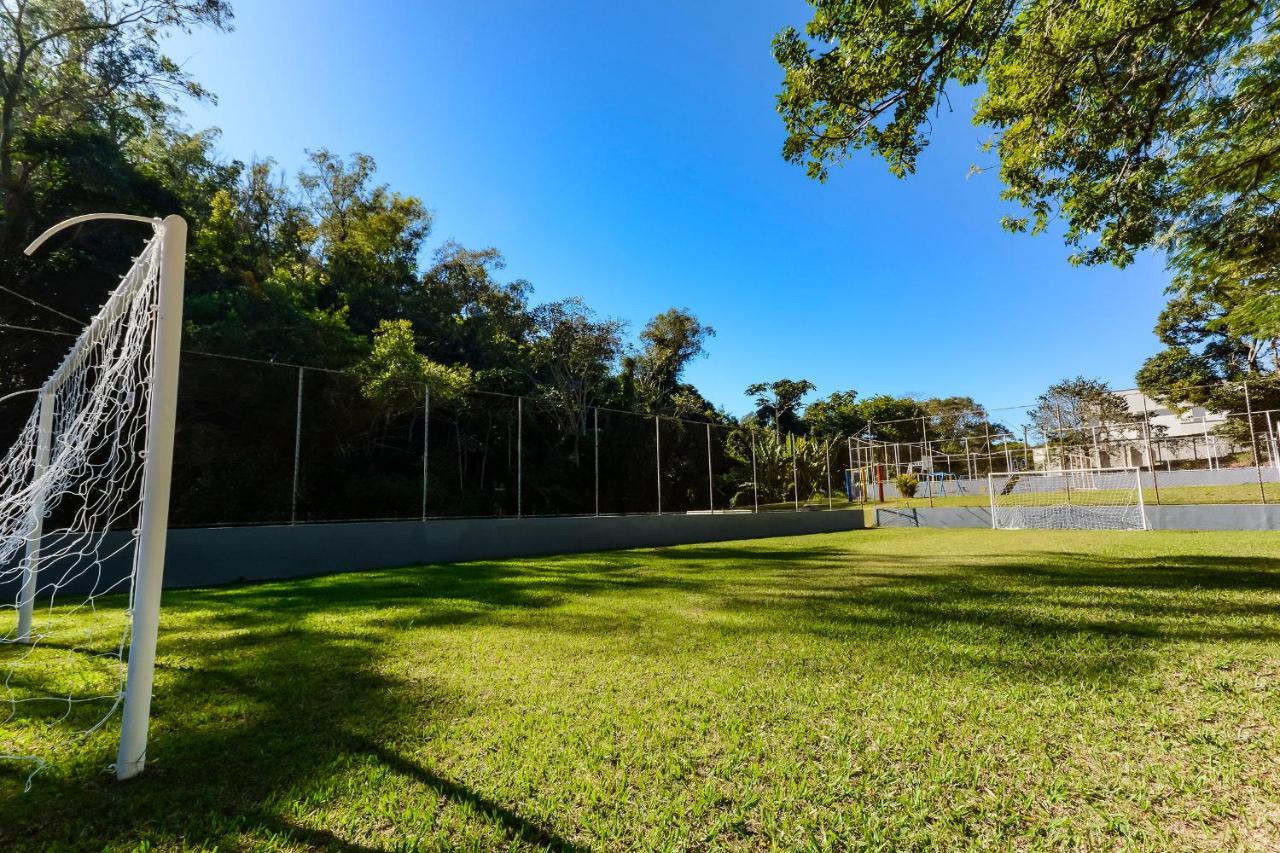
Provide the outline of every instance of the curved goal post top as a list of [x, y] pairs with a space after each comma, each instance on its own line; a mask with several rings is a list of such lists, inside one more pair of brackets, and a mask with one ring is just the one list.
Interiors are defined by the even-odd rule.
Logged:
[[112, 213], [95, 213], [76, 216], [62, 221], [48, 228], [30, 243], [24, 250], [24, 255], [31, 256], [54, 235], [64, 230], [89, 221], [108, 220], [137, 222], [149, 224], [158, 229], [173, 219], [182, 219], [175, 215], [163, 219], [130, 214]]

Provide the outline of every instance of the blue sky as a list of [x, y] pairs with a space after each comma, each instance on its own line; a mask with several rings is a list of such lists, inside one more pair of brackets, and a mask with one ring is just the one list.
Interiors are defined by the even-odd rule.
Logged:
[[579, 294], [601, 313], [627, 319], [634, 335], [649, 316], [674, 305], [687, 307], [718, 330], [709, 353], [686, 376], [712, 400], [739, 414], [749, 407], [741, 389], [755, 380], [808, 377], [824, 394], [853, 387], [861, 394], [972, 395], [992, 409], [1028, 403], [1053, 380], [1084, 373], [1127, 388], [1142, 360], [1159, 348], [1150, 330], [1161, 306], [1165, 277], [1159, 257], [1145, 257], [1126, 270], [1073, 268], [1059, 239], [1005, 234], [996, 173], [966, 177], [971, 164], [995, 165], [978, 150], [984, 132], [970, 124], [965, 94], [934, 123], [933, 141], [913, 178], [898, 180], [870, 155], [857, 155], [822, 185], [779, 157], [784, 132], [773, 105], [781, 74], [770, 56], [770, 38], [783, 24], [804, 22], [807, 7], [801, 2], [610, 3], [588, 2], [335, 2], [331, 0], [239, 0], [233, 34], [198, 33], [174, 39], [168, 50], [220, 101], [187, 108], [192, 127], [221, 127], [220, 153], [240, 159], [271, 156], [292, 173], [302, 165], [306, 148], [371, 154], [391, 187], [419, 197], [437, 214], [432, 246], [447, 239], [503, 250], [509, 277], [530, 279], [538, 302]]

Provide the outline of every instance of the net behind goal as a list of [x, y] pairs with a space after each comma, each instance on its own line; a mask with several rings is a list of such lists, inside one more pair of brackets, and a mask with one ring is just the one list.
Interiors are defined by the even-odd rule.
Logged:
[[34, 409], [10, 449], [0, 459], [0, 585], [12, 599], [0, 643], [3, 689], [0, 693], [0, 758], [24, 761], [33, 776], [44, 765], [107, 727], [123, 705], [116, 771], [123, 778], [139, 771], [144, 763], [167, 516], [180, 331], [185, 223], [176, 216], [162, 221], [123, 215], [90, 215], [58, 225], [33, 245], [30, 252], [55, 230], [94, 217], [147, 222], [155, 232], [120, 283], [35, 396]]
[[993, 529], [1043, 528], [1104, 529], [1147, 529], [1140, 471], [1134, 468], [1031, 471], [989, 475], [988, 486]]

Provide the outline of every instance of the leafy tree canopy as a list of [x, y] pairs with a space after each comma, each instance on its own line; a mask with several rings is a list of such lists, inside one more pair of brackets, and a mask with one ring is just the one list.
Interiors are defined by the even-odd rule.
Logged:
[[[806, 166], [813, 177], [825, 178], [829, 165], [864, 147], [884, 158], [894, 175], [911, 174], [928, 139], [930, 114], [949, 105], [956, 86], [981, 85], [973, 110], [974, 122], [992, 133], [987, 147], [998, 155], [1006, 197], [1028, 212], [1005, 220], [1008, 229], [1042, 231], [1060, 217], [1075, 262], [1128, 264], [1137, 250], [1150, 245], [1181, 216], [1194, 214], [1193, 231], [1177, 239], [1205, 247], [1208, 241], [1191, 235], [1227, 217], [1263, 218], [1270, 211], [1280, 154], [1276, 140], [1276, 3], [1239, 0], [1113, 0], [1076, 4], [1045, 0], [890, 0], [874, 3], [810, 0], [815, 10], [804, 34], [787, 27], [774, 38], [774, 53], [785, 74], [777, 105], [788, 130], [783, 156]], [[1235, 202], [1251, 195], [1255, 198], [1242, 210]]]

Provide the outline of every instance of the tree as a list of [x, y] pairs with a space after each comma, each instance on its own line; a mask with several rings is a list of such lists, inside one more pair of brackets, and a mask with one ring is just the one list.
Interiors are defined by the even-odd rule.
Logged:
[[1038, 431], [1062, 454], [1062, 448], [1091, 446], [1112, 441], [1122, 441], [1132, 437], [1132, 431], [1142, 424], [1142, 415], [1131, 413], [1125, 399], [1113, 392], [1108, 383], [1102, 380], [1079, 376], [1054, 383], [1036, 399], [1036, 405], [1026, 413]]
[[683, 372], [692, 360], [704, 354], [706, 343], [716, 333], [712, 327], [701, 322], [688, 309], [673, 308], [657, 315], [648, 322], [640, 334], [641, 350], [632, 357], [630, 365], [639, 402], [654, 413], [665, 413], [671, 409], [672, 397], [677, 392]]
[[788, 27], [774, 38], [774, 55], [786, 73], [777, 105], [789, 133], [782, 152], [789, 161], [807, 164], [810, 175], [825, 179], [829, 165], [864, 147], [884, 158], [894, 175], [911, 174], [927, 141], [930, 112], [948, 105], [957, 86], [982, 86], [973, 108], [973, 121], [992, 132], [986, 148], [998, 155], [1005, 198], [1020, 205], [1026, 214], [1005, 219], [1007, 229], [1041, 231], [1060, 218], [1075, 262], [1128, 264], [1138, 249], [1154, 244], [1169, 229], [1191, 228], [1194, 244], [1208, 248], [1215, 224], [1273, 211], [1280, 152], [1275, 135], [1277, 50], [1279, 43], [1275, 4], [1210, 0], [1103, 0], [1082, 5], [1046, 0], [889, 0], [877, 4], [812, 2], [816, 9], [804, 35]]
[[865, 417], [857, 401], [857, 395], [854, 390], [834, 392], [824, 399], [814, 401], [806, 406], [805, 417], [811, 435], [827, 438], [848, 437], [858, 435], [867, 427]]
[[860, 401], [859, 406], [864, 423], [868, 425], [872, 433], [872, 438], [877, 441], [900, 442], [919, 442], [922, 438], [922, 421], [926, 413], [924, 408], [920, 402], [910, 397], [897, 397], [890, 395], [877, 395]]
[[573, 459], [578, 460], [579, 437], [586, 429], [587, 410], [598, 403], [607, 386], [622, 349], [621, 335], [626, 325], [617, 319], [598, 320], [580, 297], [572, 297], [540, 306], [533, 311], [535, 334], [532, 345], [534, 367], [542, 388], [542, 400], [549, 405], [551, 411], [563, 417], [562, 432], [573, 434]]
[[435, 251], [432, 265], [422, 274], [420, 284], [406, 299], [406, 313], [414, 322], [423, 351], [442, 362], [467, 364], [476, 371], [478, 384], [485, 388], [510, 392], [525, 390], [530, 369], [524, 359], [535, 324], [527, 302], [532, 287], [525, 279], [502, 283], [496, 276], [506, 265], [498, 249], [470, 250], [450, 240]]
[[[751, 505], [756, 496], [764, 504], [796, 500], [806, 501], [824, 490], [827, 466], [826, 443], [802, 436], [791, 436], [785, 441], [755, 427], [750, 427], [734, 434], [733, 453], [742, 463], [742, 473], [747, 476], [753, 472], [750, 466], [754, 454], [754, 480], [748, 479], [738, 484], [738, 490], [731, 501], [734, 506]], [[752, 435], [756, 438], [752, 447]]]
[[361, 392], [365, 398], [375, 403], [386, 416], [391, 417], [409, 411], [416, 411], [424, 399], [425, 389], [429, 388], [434, 401], [449, 405], [460, 403], [469, 390], [472, 378], [470, 369], [463, 367], [451, 367], [434, 362], [417, 352], [412, 325], [408, 320], [383, 320], [375, 331], [372, 349], [369, 355], [356, 365], [355, 372], [360, 381]]
[[134, 133], [168, 113], [170, 96], [180, 92], [199, 99], [209, 95], [159, 49], [165, 31], [204, 24], [225, 30], [231, 21], [230, 5], [222, 0], [4, 0], [0, 5], [0, 212], [0, 249], [8, 253], [31, 236], [33, 200], [42, 182], [50, 180], [46, 170], [51, 161], [66, 156], [68, 143], [80, 144]]
[[322, 307], [347, 309], [352, 330], [362, 334], [370, 333], [381, 319], [404, 313], [406, 298], [419, 287], [418, 259], [433, 220], [419, 199], [393, 192], [384, 184], [373, 184], [376, 164], [370, 156], [356, 153], [350, 163], [323, 149], [309, 153], [312, 169], [299, 175], [299, 183], [310, 205], [314, 235], [311, 245], [323, 274], [321, 278]]
[[744, 393], [753, 397], [756, 405], [756, 416], [762, 424], [773, 426], [776, 438], [780, 440], [784, 425], [788, 433], [795, 434], [799, 432], [800, 421], [798, 411], [804, 397], [817, 388], [813, 383], [805, 379], [795, 380], [783, 378], [769, 383], [755, 383], [747, 387]]
[[[1240, 307], [1256, 297], [1247, 289], [1224, 282], [1205, 282], [1201, 285], [1174, 293], [1159, 318], [1154, 331], [1167, 348], [1148, 359], [1136, 373], [1137, 385], [1148, 396], [1174, 408], [1198, 404], [1220, 412], [1244, 412], [1248, 404], [1256, 410], [1280, 408], [1280, 384], [1273, 380], [1280, 375], [1280, 336], [1238, 321]], [[1243, 382], [1251, 382], [1250, 401], [1246, 404]]]

